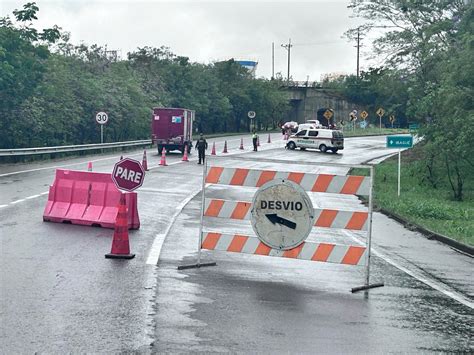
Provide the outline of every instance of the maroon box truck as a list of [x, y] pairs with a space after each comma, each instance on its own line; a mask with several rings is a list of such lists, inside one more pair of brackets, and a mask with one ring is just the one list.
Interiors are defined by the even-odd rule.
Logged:
[[189, 109], [177, 108], [153, 108], [152, 121], [151, 127], [152, 133], [152, 142], [157, 144], [158, 153], [161, 154], [164, 147], [167, 153], [174, 150], [178, 150], [184, 153], [185, 146], [187, 146], [188, 154], [190, 153], [192, 145], [192, 131], [194, 116], [195, 112]]

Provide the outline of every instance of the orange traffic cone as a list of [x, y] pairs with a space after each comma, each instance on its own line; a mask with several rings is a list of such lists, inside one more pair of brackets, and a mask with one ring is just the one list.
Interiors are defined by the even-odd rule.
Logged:
[[135, 257], [135, 254], [130, 254], [130, 250], [128, 234], [128, 225], [127, 210], [125, 198], [125, 194], [121, 194], [120, 202], [116, 219], [113, 238], [112, 246], [110, 254], [105, 254], [105, 258], [124, 259], [131, 259]]
[[257, 147], [261, 146], [260, 145], [259, 136], [257, 136]]
[[162, 149], [162, 153], [161, 160], [159, 164], [159, 165], [163, 166], [167, 166], [166, 159], [166, 155], [165, 151], [166, 151], [164, 147]]
[[267, 143], [271, 143], [271, 139], [270, 134], [268, 134], [268, 138]]
[[145, 171], [148, 171], [147, 162], [146, 150], [144, 150], [142, 162], [142, 166]]
[[184, 148], [184, 154], [182, 160], [182, 161], [187, 162], [189, 162], [188, 157], [188, 152], [187, 154], [188, 148], [187, 150], [187, 145], [185, 145]]
[[224, 148], [223, 153], [228, 153], [227, 148], [227, 141], [225, 140]]
[[91, 172], [92, 170], [92, 162], [88, 162], [88, 164], [87, 171]]
[[238, 149], [243, 150], [244, 150], [243, 142], [243, 138], [241, 138], [240, 148]]
[[216, 151], [215, 142], [213, 142], [213, 147], [212, 148], [211, 155], [216, 155]]

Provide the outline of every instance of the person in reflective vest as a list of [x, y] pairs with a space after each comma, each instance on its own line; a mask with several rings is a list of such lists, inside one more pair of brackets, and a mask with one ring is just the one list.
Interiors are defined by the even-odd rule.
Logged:
[[199, 138], [196, 143], [195, 147], [198, 151], [198, 164], [204, 163], [205, 157], [205, 151], [208, 147], [208, 144], [202, 133], [201, 133]]
[[258, 136], [256, 132], [257, 131], [253, 131], [252, 139], [253, 143], [253, 151], [257, 151], [258, 140]]

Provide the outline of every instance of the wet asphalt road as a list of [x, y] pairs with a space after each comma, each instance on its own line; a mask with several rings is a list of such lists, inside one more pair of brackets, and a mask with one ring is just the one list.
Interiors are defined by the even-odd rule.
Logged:
[[[217, 252], [203, 252], [203, 259], [217, 261], [217, 267], [177, 271], [176, 266], [195, 261], [197, 254], [200, 200], [201, 168], [193, 162], [180, 163], [181, 155], [170, 154], [167, 167], [157, 167], [159, 159], [154, 150], [148, 152], [148, 164], [152, 167], [139, 194], [140, 230], [130, 232], [131, 248], [138, 257], [129, 261], [113, 261], [102, 257], [110, 251], [112, 230], [42, 222], [41, 216], [47, 197], [47, 187], [53, 180], [55, 166], [86, 170], [88, 158], [80, 158], [59, 162], [0, 167], [0, 231], [2, 244], [1, 279], [1, 353], [151, 352], [370, 353], [390, 352], [473, 351], [473, 262], [471, 258], [405, 229], [383, 215], [374, 214], [372, 273], [371, 280], [385, 282], [385, 287], [355, 294], [349, 292], [350, 288], [364, 283], [364, 269], [333, 264]], [[274, 134], [270, 145], [262, 135], [261, 152], [249, 152], [250, 140], [247, 136], [245, 142], [247, 156], [277, 159], [282, 163], [241, 162], [246, 167], [260, 167], [289, 170], [302, 167], [289, 164], [295, 161], [320, 161], [351, 164], [360, 163], [391, 152], [384, 149], [385, 137], [346, 139], [346, 150], [337, 155], [283, 150], [280, 135]], [[362, 208], [356, 198], [321, 194], [312, 198], [314, 204], [323, 207], [336, 204], [354, 209]], [[313, 234], [308, 238], [341, 243], [364, 242], [363, 235], [326, 231], [320, 235]], [[110, 172], [120, 153], [92, 158], [95, 171]], [[227, 223], [215, 220], [210, 227], [230, 231], [248, 231], [249, 226], [242, 223]], [[253, 192], [245, 189], [227, 189], [227, 197], [250, 198]], [[239, 153], [240, 137], [227, 138], [232, 153]], [[344, 173], [344, 169], [322, 167], [320, 171]], [[217, 151], [222, 152], [222, 139], [217, 139]], [[126, 156], [142, 158], [140, 152]]]

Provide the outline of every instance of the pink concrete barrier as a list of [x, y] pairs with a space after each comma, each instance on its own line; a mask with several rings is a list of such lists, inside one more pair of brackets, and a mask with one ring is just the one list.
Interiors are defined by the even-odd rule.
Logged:
[[[53, 184], [49, 190], [48, 200], [45, 207], [43, 215], [43, 220], [52, 222], [77, 224], [79, 225], [100, 226], [106, 228], [114, 228], [116, 216], [117, 216], [121, 193], [116, 187], [111, 178], [111, 174], [57, 169], [55, 179]], [[130, 229], [138, 229], [140, 226], [137, 204], [137, 194], [133, 192], [131, 193], [125, 193], [127, 210], [128, 225]]]

